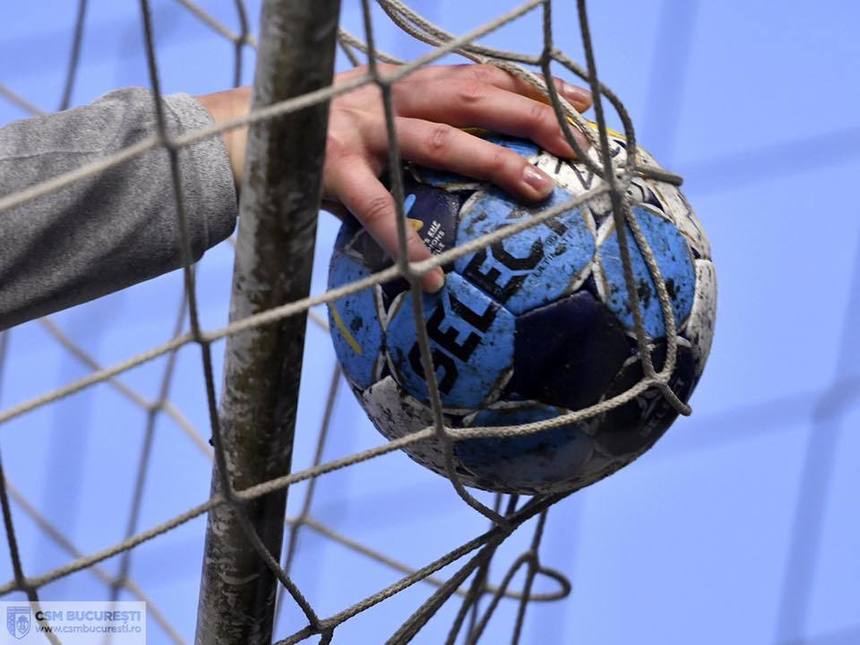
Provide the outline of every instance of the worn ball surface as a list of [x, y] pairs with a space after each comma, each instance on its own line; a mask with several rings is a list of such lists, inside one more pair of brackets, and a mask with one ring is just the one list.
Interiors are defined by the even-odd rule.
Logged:
[[[594, 404], [623, 392], [643, 378], [618, 242], [608, 198], [601, 197], [455, 261], [446, 271], [446, 285], [438, 294], [421, 296], [447, 425], [457, 427], [513, 425], [547, 419]], [[585, 486], [619, 469], [651, 447], [677, 417], [676, 411], [653, 389], [617, 408], [582, 422], [515, 437], [466, 439], [454, 443], [455, 466], [463, 483], [490, 491], [533, 494], [568, 491]], [[413, 320], [412, 295], [405, 281], [395, 280], [335, 301], [329, 307], [331, 333], [339, 361], [355, 395], [379, 431], [391, 440], [433, 424]], [[630, 188], [634, 214], [656, 258], [672, 302], [678, 338], [678, 358], [670, 383], [682, 400], [688, 400], [702, 372], [711, 345], [716, 305], [716, 281], [708, 242], [688, 202], [675, 186], [639, 177]], [[528, 141], [495, 135], [486, 137], [517, 152], [555, 178], [557, 187], [545, 203], [525, 206], [494, 187], [462, 177], [416, 167], [405, 169], [405, 209], [411, 222], [434, 254], [566, 201], [594, 187], [598, 181], [583, 164], [562, 161]], [[330, 264], [330, 289], [367, 276], [392, 263], [356, 221], [346, 221], [339, 234]], [[627, 231], [637, 289], [655, 366], [659, 370], [665, 357], [666, 331], [655, 284], [632, 235]], [[405, 450], [415, 460], [444, 476], [446, 458], [433, 441], [410, 444]], [[623, 137], [612, 134], [612, 156], [623, 160], [627, 153]], [[656, 161], [640, 148], [640, 163], [657, 167]]]

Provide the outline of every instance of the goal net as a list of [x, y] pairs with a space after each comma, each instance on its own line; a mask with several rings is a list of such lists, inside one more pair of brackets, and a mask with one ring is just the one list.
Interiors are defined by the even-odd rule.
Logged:
[[[67, 580], [89, 576], [91, 597], [144, 600], [156, 630], [166, 640], [183, 643], [190, 634], [174, 625], [175, 615], [195, 610], [160, 604], [134, 576], [139, 567], [160, 568], [158, 545], [177, 539], [193, 541], [204, 560], [195, 638], [205, 643], [335, 641], [360, 620], [378, 641], [407, 642], [423, 634], [434, 642], [519, 641], [530, 605], [561, 600], [572, 591], [567, 577], [540, 558], [550, 510], [565, 494], [526, 496], [479, 493], [463, 485], [449, 458], [445, 488], [433, 487], [433, 499], [406, 488], [394, 502], [382, 469], [406, 446], [434, 441], [450, 454], [454, 443], [467, 438], [524, 435], [590, 418], [654, 390], [682, 414], [690, 411], [669, 386], [677, 350], [671, 301], [655, 259], [624, 196], [633, 176], [647, 176], [678, 185], [681, 179], [637, 158], [634, 126], [621, 100], [599, 79], [585, 0], [563, 6], [577, 13], [584, 61], [581, 65], [554, 45], [552, 0], [529, 0], [464, 33], [451, 33], [397, 0], [340, 7], [338, 0], [263, 1], [260, 33], [255, 35], [256, 12], [243, 0], [212, 9], [191, 0], [153, 6], [140, 0], [140, 26], [154, 106], [160, 106], [167, 74], [173, 87], [182, 81], [178, 56], [157, 44], [170, 19], [192, 19], [228, 44], [233, 84], [243, 83], [256, 56], [255, 108], [248, 116], [173, 138], [157, 108], [158, 130], [134, 146], [11, 195], [0, 196], [0, 214], [158, 148], [167, 150], [173, 165], [172, 191], [184, 232], [183, 191], [175, 160], [182, 149], [231, 128], [250, 127], [248, 158], [257, 170], [243, 184], [237, 239], [213, 251], [195, 268], [187, 234], [181, 237], [184, 271], [140, 287], [165, 313], [156, 327], [105, 331], [103, 348], [88, 347], [82, 324], [110, 327], [108, 319], [125, 304], [112, 295], [88, 317], [52, 316], [3, 333], [0, 342], [4, 394], [0, 414], [2, 432], [15, 432], [25, 423], [42, 424], [30, 447], [57, 457], [38, 467], [25, 486], [3, 475], [0, 490], [12, 574], [0, 591], [38, 604]], [[616, 397], [553, 419], [514, 426], [459, 429], [445, 427], [426, 327], [420, 323], [415, 330], [428, 383], [435, 423], [399, 439], [372, 443], [351, 429], [361, 422], [355, 407], [344, 413], [342, 376], [332, 357], [321, 306], [397, 276], [407, 278], [415, 294], [425, 272], [596, 198], [609, 201], [617, 229], [629, 228], [652, 274], [666, 325], [666, 359], [661, 367], [643, 357], [643, 378]], [[328, 101], [369, 84], [379, 87], [388, 119], [391, 188], [399, 208], [398, 233], [404, 249], [406, 226], [398, 146], [392, 118], [391, 85], [414, 71], [452, 55], [501, 68], [534, 87], [552, 105], [567, 140], [597, 179], [594, 188], [570, 201], [420, 263], [402, 261], [369, 277], [329, 291], [316, 286], [325, 253], [314, 249]], [[122, 480], [131, 494], [122, 513], [81, 545], [67, 537], [76, 522], [102, 523], [86, 495], [115, 484]], [[88, 2], [79, 0], [58, 108], [72, 105], [82, 50], [87, 44]], [[544, 79], [561, 72], [578, 78], [593, 91], [596, 127], [592, 127]], [[15, 374], [38, 369], [46, 341], [61, 349], [67, 369], [60, 384], [18, 384]], [[390, 20], [402, 33], [426, 47], [408, 60], [383, 52], [375, 36], [379, 20]], [[484, 45], [487, 37], [522, 20], [536, 28], [525, 53]], [[641, 356], [650, 357], [625, 236], [621, 235], [620, 252]], [[365, 492], [368, 503], [359, 509], [362, 539], [348, 533], [335, 520], [352, 512], [339, 502], [345, 486]], [[39, 478], [67, 495], [68, 510], [48, 514], [30, 500]], [[186, 505], [188, 490], [205, 493], [200, 481], [188, 482], [184, 472], [189, 459], [213, 463], [212, 493]], [[613, 110], [631, 147], [623, 164], [609, 155], [607, 112]], [[12, 86], [0, 83], [0, 97], [20, 113], [34, 115], [44, 111]], [[344, 64], [367, 65], [349, 84], [331, 85], [336, 48]], [[97, 416], [118, 410], [135, 412], [111, 420], [109, 431], [76, 434]], [[87, 463], [87, 441], [111, 444], [111, 464]], [[389, 522], [393, 513], [414, 503], [426, 511], [412, 526]], [[302, 49], [308, 34], [329, 34], [326, 52]], [[339, 12], [354, 11], [363, 33], [338, 28]], [[22, 532], [51, 557], [22, 557]], [[228, 290], [222, 285], [236, 255], [229, 320], [225, 320]], [[578, 128], [595, 151], [589, 156], [572, 134]], [[354, 562], [373, 562], [373, 575], [349, 575], [361, 569]], [[25, 366], [18, 339], [33, 348]], [[432, 544], [418, 537], [440, 526]], [[380, 526], [386, 530], [386, 540], [371, 539]], [[394, 72], [379, 69], [378, 62], [395, 63]], [[138, 423], [133, 442], [122, 433]], [[73, 436], [84, 444], [66, 448]], [[49, 415], [62, 409], [62, 422]]]

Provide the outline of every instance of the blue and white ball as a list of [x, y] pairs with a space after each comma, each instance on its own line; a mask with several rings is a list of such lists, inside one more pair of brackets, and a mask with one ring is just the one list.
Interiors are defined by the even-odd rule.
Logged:
[[[643, 378], [617, 237], [608, 198], [601, 197], [462, 258], [446, 268], [446, 285], [439, 294], [421, 296], [447, 425], [453, 427], [506, 426], [543, 420], [587, 407], [625, 391]], [[657, 391], [649, 390], [627, 404], [585, 421], [514, 437], [464, 439], [453, 444], [456, 469], [463, 483], [490, 491], [532, 494], [568, 491], [590, 484], [624, 466], [653, 445], [678, 415]], [[330, 303], [331, 334], [340, 364], [359, 401], [381, 434], [392, 440], [433, 424], [416, 336], [411, 294], [405, 281], [398, 279]], [[702, 372], [712, 341], [717, 287], [708, 242], [688, 202], [675, 186], [639, 177], [630, 188], [635, 216], [656, 258], [673, 305], [679, 354], [670, 384], [682, 400], [688, 400]], [[583, 164], [562, 161], [528, 141], [496, 135], [486, 137], [517, 152], [554, 177], [558, 185], [546, 203], [525, 206], [493, 186], [458, 176], [411, 166], [404, 171], [406, 215], [433, 253], [438, 253], [566, 201], [594, 187], [598, 181]], [[356, 221], [343, 223], [330, 263], [330, 289], [370, 275], [392, 263]], [[627, 231], [640, 305], [656, 368], [661, 369], [665, 354], [666, 330], [655, 284], [631, 233]], [[446, 456], [434, 441], [412, 443], [405, 451], [415, 460], [444, 476]], [[612, 134], [612, 155], [621, 161], [627, 156], [623, 136]], [[657, 167], [655, 159], [640, 149], [640, 163]]]

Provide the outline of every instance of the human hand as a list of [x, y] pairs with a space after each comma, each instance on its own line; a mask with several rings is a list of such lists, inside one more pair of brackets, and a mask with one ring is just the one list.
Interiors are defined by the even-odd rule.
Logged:
[[[547, 197], [553, 189], [553, 180], [518, 154], [460, 129], [473, 126], [529, 139], [556, 156], [569, 159], [575, 155], [559, 128], [554, 112], [534, 88], [498, 68], [487, 65], [460, 65], [456, 66], [431, 66], [415, 71], [392, 85], [395, 125], [402, 159], [432, 168], [442, 169], [493, 183], [517, 197], [534, 202]], [[395, 200], [378, 178], [387, 166], [388, 138], [380, 92], [376, 85], [367, 85], [333, 99], [330, 108], [323, 181], [323, 198], [340, 203], [355, 216], [384, 249], [395, 258], [398, 254]], [[198, 98], [218, 122], [247, 113], [250, 103], [249, 88], [238, 89]], [[244, 162], [245, 132], [235, 129], [225, 134], [225, 143], [233, 165], [234, 177], [239, 186]], [[592, 104], [589, 92], [556, 79], [557, 90], [580, 112]], [[430, 258], [431, 254], [412, 227], [407, 227], [407, 256], [412, 263]], [[439, 290], [445, 282], [441, 267], [422, 276], [422, 287], [431, 293]], [[334, 83], [343, 83], [368, 72], [364, 67], [337, 75]], [[395, 66], [379, 65], [382, 74], [393, 72]], [[588, 145], [584, 137], [574, 131], [582, 148]]]

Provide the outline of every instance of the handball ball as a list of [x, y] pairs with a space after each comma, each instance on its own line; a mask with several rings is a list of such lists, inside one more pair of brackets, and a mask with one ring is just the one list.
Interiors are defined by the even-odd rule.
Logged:
[[[446, 286], [435, 295], [422, 294], [424, 314], [447, 427], [508, 426], [544, 420], [587, 407], [620, 394], [638, 382], [643, 374], [609, 197], [605, 195], [463, 257], [446, 266]], [[461, 439], [454, 443], [454, 465], [462, 483], [494, 492], [541, 494], [575, 490], [618, 470], [652, 446], [678, 414], [654, 387], [629, 402], [581, 422], [517, 436]], [[411, 293], [405, 280], [399, 278], [329, 303], [330, 334], [345, 376], [376, 429], [391, 440], [434, 424], [417, 340]], [[708, 242], [687, 200], [674, 185], [639, 177], [631, 184], [632, 212], [654, 254], [672, 303], [679, 351], [669, 385], [684, 402], [688, 400], [702, 372], [710, 348], [715, 315], [716, 283]], [[584, 164], [560, 160], [528, 141], [487, 133], [485, 138], [520, 153], [555, 179], [556, 189], [544, 203], [525, 205], [487, 183], [419, 167], [404, 168], [404, 208], [410, 223], [435, 254], [570, 200], [599, 184]], [[339, 287], [390, 266], [392, 261], [354, 220], [347, 219], [339, 232], [330, 265], [329, 288]], [[661, 370], [666, 352], [666, 329], [655, 283], [629, 228], [627, 235], [644, 326], [655, 368]], [[440, 443], [432, 439], [407, 445], [405, 452], [419, 463], [445, 476], [445, 453]], [[625, 160], [627, 144], [622, 136], [611, 132], [612, 158]], [[640, 149], [639, 164], [659, 167], [654, 159]]]

